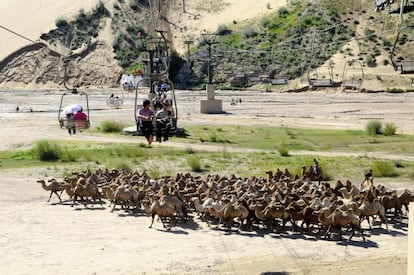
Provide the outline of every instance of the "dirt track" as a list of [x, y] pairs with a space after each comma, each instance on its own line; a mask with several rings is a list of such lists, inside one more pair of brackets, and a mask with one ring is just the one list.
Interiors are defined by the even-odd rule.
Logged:
[[[188, 224], [181, 224], [170, 232], [163, 231], [161, 223], [155, 222], [154, 229], [149, 229], [150, 219], [142, 214], [131, 215], [123, 211], [110, 212], [107, 206], [88, 208], [78, 205], [72, 208], [67, 203], [63, 205], [45, 202], [48, 195], [36, 182], [37, 177], [51, 173], [53, 169], [45, 168], [34, 171], [27, 169], [9, 171], [0, 169], [0, 257], [2, 261], [2, 273], [7, 274], [131, 274], [257, 274], [267, 272], [275, 274], [406, 274], [407, 250], [407, 220], [390, 225], [389, 231], [377, 228], [367, 233], [368, 241], [363, 243], [357, 235], [351, 243], [322, 240], [316, 237], [292, 232], [265, 234], [253, 232], [232, 233], [210, 228], [196, 218]], [[199, 114], [199, 100], [205, 98], [204, 92], [187, 92], [181, 91], [176, 93], [179, 100], [179, 123], [183, 126], [194, 123], [239, 124], [265, 124], [279, 126], [346, 129], [364, 129], [366, 122], [375, 119], [396, 124], [400, 133], [414, 134], [414, 94], [371, 94], [316, 92], [300, 94], [229, 92], [218, 92], [217, 98], [223, 100], [223, 108], [226, 113], [219, 115]], [[61, 92], [37, 92], [35, 97], [25, 92], [19, 94], [2, 92], [0, 121], [2, 128], [2, 142], [0, 150], [31, 145], [37, 139], [102, 140], [100, 136], [88, 133], [70, 137], [66, 132], [57, 127], [57, 110]], [[90, 92], [91, 117], [93, 126], [99, 125], [101, 121], [115, 118], [123, 122], [133, 124], [133, 95], [125, 95], [126, 104], [122, 110], [109, 110], [104, 101], [111, 92]], [[142, 137], [122, 137], [122, 141], [143, 142]], [[230, 104], [232, 98], [242, 98], [242, 103], [234, 106]], [[17, 103], [21, 108], [18, 114], [14, 111]], [[115, 137], [113, 142], [120, 142], [119, 137]], [[397, 186], [401, 190], [407, 186]], [[34, 112], [28, 112], [30, 106]]]

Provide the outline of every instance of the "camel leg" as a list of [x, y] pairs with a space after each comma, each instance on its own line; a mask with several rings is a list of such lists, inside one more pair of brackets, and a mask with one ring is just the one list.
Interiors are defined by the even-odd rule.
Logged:
[[175, 218], [174, 216], [171, 217], [171, 221], [170, 228], [167, 230], [169, 230], [174, 227], [175, 227], [175, 221], [176, 223]]
[[388, 231], [388, 226], [386, 216], [384, 216], [380, 217], [380, 218], [383, 223], [385, 223], [386, 228]]
[[350, 242], [355, 233], [354, 227], [352, 225], [351, 227], [351, 234], [348, 240], [348, 242]]
[[56, 192], [58, 191], [54, 191], [54, 192], [59, 199], [60, 203], [62, 203], [62, 201], [60, 195]]
[[47, 201], [48, 202], [49, 202], [53, 193], [53, 190], [52, 192], [51, 190], [50, 195]]
[[77, 196], [75, 195], [74, 194], [72, 203], [71, 207], [73, 207], [75, 203]]
[[155, 214], [152, 214], [152, 220], [150, 225], [149, 228], [152, 228], [153, 222], [154, 222]]
[[362, 238], [365, 243], [365, 237], [363, 233], [363, 230], [360, 226], [359, 230]]
[[331, 226], [329, 226], [325, 233], [325, 237], [324, 235], [325, 239], [329, 239], [330, 237]]
[[116, 201], [114, 200], [110, 203], [113, 203], [113, 206], [111, 212], [113, 212], [116, 206]]
[[232, 232], [231, 231], [233, 220], [234, 219], [230, 218], [228, 220], [227, 226], [228, 232]]

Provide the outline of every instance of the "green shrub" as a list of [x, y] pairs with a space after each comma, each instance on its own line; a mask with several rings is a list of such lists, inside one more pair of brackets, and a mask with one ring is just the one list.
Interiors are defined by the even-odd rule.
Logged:
[[395, 169], [395, 165], [393, 163], [385, 161], [375, 161], [373, 165], [373, 171], [374, 177], [396, 177], [399, 175], [398, 174]]
[[251, 38], [257, 35], [258, 33], [254, 28], [250, 27], [249, 27], [245, 29], [244, 28], [243, 34], [244, 38]]
[[121, 123], [116, 121], [103, 121], [100, 127], [99, 126], [99, 130], [105, 133], [122, 133], [124, 127], [126, 126]]
[[282, 146], [283, 147], [279, 147], [278, 150], [279, 154], [283, 157], [285, 157], [289, 156], [289, 152], [287, 148]]
[[59, 28], [63, 28], [69, 25], [67, 21], [63, 19], [57, 19], [55, 23], [56, 27]]
[[232, 31], [228, 26], [224, 24], [220, 24], [217, 28], [216, 33], [218, 35], [228, 35], [232, 33]]
[[390, 136], [395, 135], [397, 127], [396, 128], [395, 124], [391, 123], [386, 123], [383, 128], [382, 132], [384, 136]]
[[379, 121], [370, 121], [366, 126], [366, 130], [368, 134], [372, 136], [377, 135], [382, 133], [382, 123]]
[[199, 157], [197, 156], [192, 156], [188, 158], [187, 159], [187, 163], [191, 169], [191, 171], [196, 172], [202, 172], [201, 162]]
[[131, 172], [134, 170], [128, 162], [121, 159], [117, 160], [114, 161], [110, 163], [110, 166], [112, 166], [112, 168], [120, 170], [127, 172]]
[[51, 143], [47, 141], [42, 140], [37, 142], [34, 149], [35, 154], [40, 161], [55, 161], [60, 159], [62, 152], [60, 146], [55, 143]]

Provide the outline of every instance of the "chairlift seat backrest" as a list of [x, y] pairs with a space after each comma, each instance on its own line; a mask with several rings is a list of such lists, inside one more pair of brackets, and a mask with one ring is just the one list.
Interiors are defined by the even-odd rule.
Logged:
[[261, 78], [259, 77], [249, 77], [249, 82], [260, 82], [261, 80]]
[[287, 85], [288, 83], [288, 79], [286, 78], [282, 78], [284, 77], [280, 78], [270, 79], [270, 83], [273, 85]]
[[401, 69], [401, 73], [403, 73], [414, 72], [414, 61], [403, 61], [399, 62], [399, 64]]
[[331, 87], [333, 86], [333, 82], [332, 79], [309, 79], [309, 82], [310, 86], [315, 87]]

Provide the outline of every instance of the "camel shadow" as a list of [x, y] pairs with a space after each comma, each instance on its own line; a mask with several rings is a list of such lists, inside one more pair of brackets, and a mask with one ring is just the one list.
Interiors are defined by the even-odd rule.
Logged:
[[84, 207], [75, 207], [74, 210], [79, 211], [89, 210], [93, 211], [97, 210], [101, 210], [101, 211], [106, 209], [106, 208], [102, 206], [100, 207], [93, 207], [95, 206], [89, 207], [88, 205], [84, 205]]
[[[373, 228], [367, 232], [369, 232], [370, 235], [390, 235], [394, 237], [401, 236], [405, 236], [408, 234], [400, 231], [388, 229], [388, 230], [384, 228]], [[364, 232], [366, 235], [367, 231]], [[405, 229], [404, 231], [406, 231]]]
[[186, 220], [179, 223], [179, 227], [186, 229], [192, 230], [196, 230], [200, 229], [200, 225], [192, 219], [190, 218]]
[[179, 229], [178, 229], [175, 227], [174, 227], [170, 229], [166, 229], [164, 228], [162, 229], [156, 228], [157, 231], [166, 233], [170, 233], [176, 235], [188, 235], [189, 233], [183, 230]]
[[268, 272], [263, 272], [259, 274], [262, 275], [287, 275], [291, 274], [291, 273], [283, 271], [279, 272], [274, 272], [266, 271]]
[[126, 209], [114, 209], [114, 211], [124, 211], [119, 213], [118, 212], [118, 217], [147, 217], [148, 215], [143, 210], [138, 208], [139, 209], [134, 209], [130, 210]]
[[361, 240], [353, 240], [353, 239], [349, 241], [344, 239], [342, 239], [337, 241], [336, 240], [336, 244], [340, 246], [352, 246], [366, 248], [377, 248], [379, 247], [377, 243], [366, 239], [364, 242], [361, 238]]

